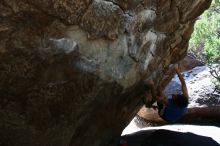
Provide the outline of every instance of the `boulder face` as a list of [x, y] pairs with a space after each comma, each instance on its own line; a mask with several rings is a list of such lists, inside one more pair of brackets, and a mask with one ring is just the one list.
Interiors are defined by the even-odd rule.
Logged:
[[163, 76], [163, 72], [169, 65], [178, 61], [186, 55], [188, 44], [196, 18], [210, 5], [211, 0], [138, 0], [13, 0], [0, 0], [0, 145], [43, 146], [87, 146], [112, 146], [116, 145], [123, 129], [134, 116], [142, 105], [140, 97], [143, 93], [143, 79], [151, 79], [157, 81]]

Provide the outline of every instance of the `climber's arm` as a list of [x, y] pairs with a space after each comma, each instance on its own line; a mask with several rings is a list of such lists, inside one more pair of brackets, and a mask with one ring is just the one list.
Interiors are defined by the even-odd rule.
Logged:
[[181, 82], [183, 95], [185, 95], [188, 99], [189, 95], [188, 97], [188, 91], [186, 85], [185, 80], [181, 74], [177, 66], [175, 69], [180, 81]]
[[167, 105], [167, 100], [163, 91], [163, 89], [161, 85], [159, 85], [158, 88], [157, 92], [158, 92], [157, 96], [156, 97], [157, 102], [158, 102], [164, 105]]
[[156, 90], [156, 86], [153, 81], [148, 81], [147, 84], [150, 89], [151, 94], [152, 98], [152, 101], [156, 101], [155, 100], [160, 103], [163, 104], [165, 104], [166, 106], [167, 102], [165, 95], [164, 95], [162, 87], [161, 88], [160, 84]]
[[150, 89], [151, 95], [153, 99], [151, 100], [155, 100], [156, 98], [156, 90], [154, 82], [151, 80], [146, 83], [147, 85]]

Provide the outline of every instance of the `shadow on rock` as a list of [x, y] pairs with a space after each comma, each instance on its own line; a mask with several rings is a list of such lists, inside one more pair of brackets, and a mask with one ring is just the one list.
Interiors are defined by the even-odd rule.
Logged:
[[195, 101], [201, 105], [212, 106], [220, 105], [220, 93], [209, 93], [207, 94], [206, 95], [206, 96], [202, 98], [197, 99], [197, 101]]
[[123, 146], [193, 146], [197, 145], [202, 146], [220, 146], [218, 143], [211, 138], [209, 137], [202, 136], [187, 132], [187, 133], [178, 132], [166, 130], [143, 130], [145, 131], [141, 131], [131, 134], [122, 136], [121, 139], [122, 142], [123, 140], [123, 144], [120, 145]]

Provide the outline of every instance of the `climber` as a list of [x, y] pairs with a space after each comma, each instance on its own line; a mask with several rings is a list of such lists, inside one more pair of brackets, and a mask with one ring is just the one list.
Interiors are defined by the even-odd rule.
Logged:
[[[149, 97], [148, 98], [147, 100], [149, 101], [149, 99], [150, 98], [150, 101], [151, 102], [144, 102], [146, 103], [145, 106], [148, 107], [152, 107], [152, 105], [155, 100], [157, 101], [157, 105], [158, 113], [162, 119], [163, 119], [168, 122], [173, 123], [180, 119], [186, 112], [188, 104], [188, 93], [185, 81], [180, 72], [177, 66], [174, 67], [174, 68], [178, 76], [181, 83], [181, 87], [182, 91], [175, 91], [173, 88], [173, 91], [166, 91], [166, 89], [163, 93], [161, 86], [159, 85], [157, 92], [158, 91], [156, 94], [156, 89], [153, 81], [149, 81], [146, 85], [151, 91], [151, 97]], [[156, 107], [154, 106], [153, 106], [154, 108]]]

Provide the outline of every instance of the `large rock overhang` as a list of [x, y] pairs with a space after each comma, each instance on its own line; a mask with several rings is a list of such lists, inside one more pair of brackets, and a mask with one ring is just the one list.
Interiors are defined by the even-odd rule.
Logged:
[[0, 4], [0, 138], [1, 145], [51, 145], [55, 146], [68, 145], [76, 146], [81, 145], [101, 146], [106, 145], [115, 145], [118, 137], [125, 126], [137, 112], [141, 105], [140, 97], [143, 93], [143, 79], [149, 79], [158, 80], [169, 65], [178, 61], [186, 55], [188, 44], [196, 18], [206, 9], [210, 6], [211, 0], [184, 0], [180, 1], [176, 0], [97, 0], [1, 0]]

